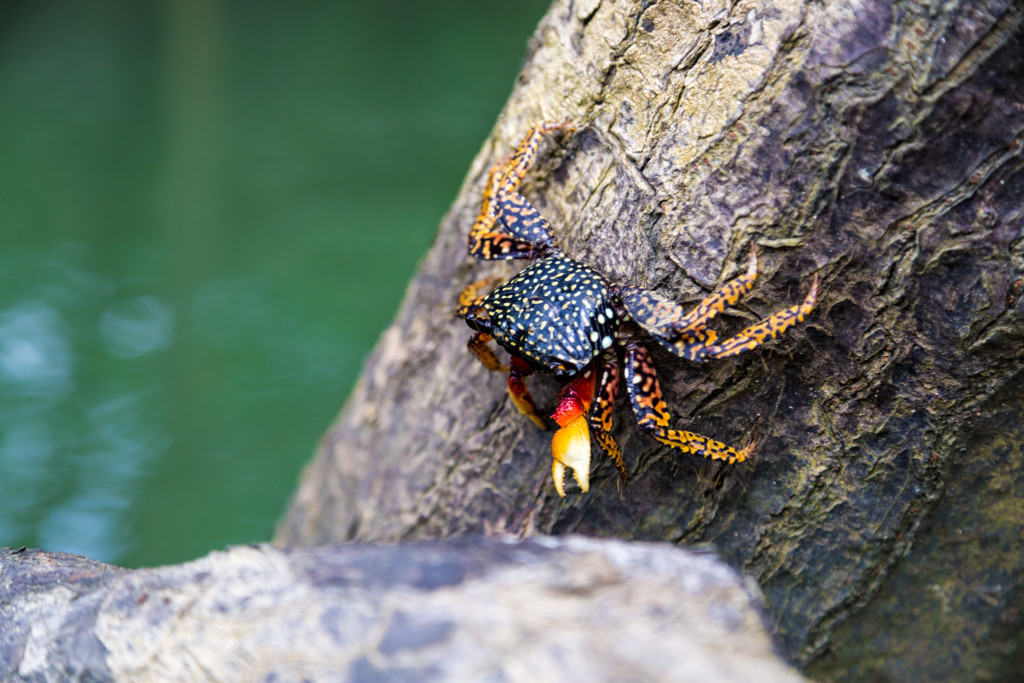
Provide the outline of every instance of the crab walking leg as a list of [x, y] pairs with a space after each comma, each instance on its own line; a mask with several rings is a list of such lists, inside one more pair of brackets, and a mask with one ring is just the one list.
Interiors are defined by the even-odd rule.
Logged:
[[695, 433], [667, 428], [670, 418], [649, 353], [639, 342], [631, 340], [627, 345], [624, 373], [626, 386], [638, 424], [660, 442], [677, 449], [715, 460], [721, 460], [731, 463], [742, 462], [751, 456], [757, 444], [753, 443], [739, 451], [729, 446]]
[[493, 165], [489, 171], [480, 212], [469, 232], [468, 251], [470, 255], [483, 260], [526, 258], [532, 256], [535, 251], [533, 245], [527, 242], [493, 229], [499, 214], [497, 187], [505, 168], [511, 161], [511, 155]]
[[707, 356], [711, 358], [721, 358], [737, 355], [760, 345], [768, 339], [773, 339], [779, 336], [792, 326], [803, 321], [807, 314], [812, 310], [817, 298], [820, 280], [816, 275], [811, 287], [803, 302], [776, 313], [765, 320], [747, 328], [737, 335], [717, 344], [713, 344], [707, 347]]
[[481, 209], [470, 231], [470, 239], [477, 232], [484, 233], [491, 230], [498, 216], [497, 197], [497, 191], [498, 183], [505, 167], [509, 164], [512, 158], [511, 154], [490, 166], [483, 195]]
[[564, 479], [566, 469], [571, 470], [582, 491], [586, 493], [589, 489], [589, 480], [591, 453], [589, 424], [587, 418], [594, 395], [595, 369], [589, 368], [563, 388], [559, 395], [558, 404], [552, 418], [561, 426], [552, 439], [552, 474], [556, 491], [560, 497], [565, 498]]
[[[535, 210], [519, 220], [520, 231], [513, 225], [511, 235], [493, 229], [496, 221], [503, 210], [503, 203], [512, 202], [506, 206], [517, 207], [525, 206], [533, 208], [515, 191], [533, 162], [544, 133], [562, 129], [575, 130], [573, 125], [566, 123], [546, 123], [533, 127], [512, 154], [491, 166], [485, 188], [481, 209], [469, 233], [469, 255], [485, 260], [529, 258], [534, 255], [539, 244], [554, 246], [548, 226]], [[542, 237], [536, 241], [532, 236], [539, 233]]]
[[756, 248], [752, 248], [747, 271], [743, 274], [728, 282], [706, 298], [692, 311], [679, 321], [679, 332], [686, 333], [706, 324], [729, 306], [733, 305], [745, 294], [751, 290], [757, 277], [758, 259]]
[[557, 248], [554, 239], [550, 226], [533, 205], [517, 192], [513, 192], [501, 198], [499, 202], [501, 222], [507, 233], [515, 239], [522, 240], [532, 245], [539, 253], [548, 253]]
[[537, 413], [535, 404], [527, 389], [524, 379], [535, 371], [533, 367], [517, 356], [512, 356], [511, 360], [507, 384], [510, 397], [520, 412], [531, 419], [539, 428], [546, 430], [547, 426], [544, 421]]
[[505, 372], [509, 371], [509, 367], [500, 362], [488, 344], [494, 338], [490, 335], [482, 332], [476, 332], [471, 337], [467, 345], [467, 347], [480, 362], [489, 370], [499, 372]]
[[757, 275], [758, 262], [756, 249], [752, 249], [747, 271], [730, 281], [707, 297], [689, 314], [678, 304], [650, 290], [632, 286], [621, 286], [618, 293], [630, 316], [639, 324], [653, 334], [666, 339], [697, 332], [727, 307], [735, 303], [752, 288]]
[[455, 312], [456, 316], [464, 318], [468, 315], [470, 311], [480, 305], [484, 296], [480, 294], [480, 291], [500, 281], [505, 278], [498, 276], [492, 276], [471, 283], [464, 288], [460, 294], [458, 300], [458, 306]]
[[589, 426], [599, 445], [612, 460], [618, 469], [623, 480], [628, 480], [629, 476], [619, 449], [611, 434], [613, 409], [620, 375], [619, 365], [615, 352], [605, 352], [600, 360], [595, 389], [593, 393], [594, 399], [588, 415]]
[[529, 168], [533, 165], [537, 151], [544, 133], [559, 130], [576, 130], [572, 124], [564, 122], [539, 124], [530, 129], [513, 154], [511, 161], [505, 164], [496, 188], [496, 193], [499, 197], [514, 192], [518, 187]]

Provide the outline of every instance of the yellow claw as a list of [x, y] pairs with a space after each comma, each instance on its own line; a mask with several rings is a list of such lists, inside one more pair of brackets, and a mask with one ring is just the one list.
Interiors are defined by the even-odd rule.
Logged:
[[567, 468], [573, 471], [573, 475], [583, 492], [589, 491], [589, 480], [591, 449], [590, 444], [590, 433], [586, 415], [581, 414], [556, 431], [552, 441], [553, 462], [552, 473], [556, 490], [560, 497], [565, 498], [564, 483], [564, 476]]

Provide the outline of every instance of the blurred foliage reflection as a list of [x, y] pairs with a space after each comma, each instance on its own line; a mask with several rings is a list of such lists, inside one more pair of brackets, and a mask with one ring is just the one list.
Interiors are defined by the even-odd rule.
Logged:
[[224, 545], [269, 539], [302, 466], [349, 391], [365, 354], [391, 318], [413, 270], [511, 87], [527, 39], [548, 3], [482, 3], [464, 0], [430, 2], [302, 3], [110, 0], [80, 4], [69, 1], [6, 3], [0, 10], [0, 508], [0, 545], [30, 545], [132, 566], [185, 561]]

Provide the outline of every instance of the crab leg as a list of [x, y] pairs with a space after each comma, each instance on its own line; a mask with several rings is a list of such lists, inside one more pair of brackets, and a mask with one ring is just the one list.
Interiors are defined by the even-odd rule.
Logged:
[[475, 332], [468, 342], [467, 347], [480, 362], [489, 370], [499, 372], [504, 372], [509, 371], [509, 367], [501, 363], [488, 344], [493, 338], [492, 336], [483, 332]]
[[613, 461], [618, 469], [623, 480], [627, 480], [629, 476], [618, 447], [611, 434], [613, 408], [620, 374], [618, 361], [614, 352], [606, 352], [602, 357], [595, 390], [593, 394], [594, 400], [588, 415], [588, 422], [591, 430], [600, 446]]
[[481, 209], [474, 224], [471, 228], [470, 235], [471, 241], [475, 233], [489, 232], [498, 216], [497, 199], [498, 184], [506, 166], [510, 163], [513, 155], [510, 154], [493, 164], [488, 171], [487, 179], [482, 199]]
[[735, 303], [752, 288], [756, 278], [758, 262], [756, 249], [752, 249], [746, 272], [730, 281], [707, 297], [689, 313], [685, 313], [680, 305], [652, 291], [632, 286], [620, 286], [619, 296], [630, 315], [636, 322], [653, 334], [658, 342], [675, 355], [694, 361], [702, 361], [708, 354], [707, 347], [713, 345], [718, 335], [704, 326], [727, 307]]
[[500, 219], [507, 232], [515, 238], [530, 243], [539, 252], [549, 252], [555, 248], [554, 238], [549, 224], [539, 213], [535, 207], [517, 192], [513, 192], [501, 198], [499, 202], [500, 212]]
[[562, 389], [559, 395], [558, 404], [552, 418], [561, 426], [552, 439], [552, 474], [556, 491], [560, 497], [565, 498], [564, 479], [566, 469], [572, 470], [575, 479], [584, 492], [589, 491], [589, 479], [591, 452], [590, 441], [590, 433], [587, 416], [594, 396], [595, 373], [593, 369], [589, 368]]
[[572, 124], [564, 122], [546, 123], [533, 126], [521, 142], [509, 162], [505, 165], [498, 185], [496, 189], [499, 196], [514, 192], [533, 163], [544, 133], [559, 130], [576, 130]]
[[524, 378], [534, 372], [533, 367], [517, 356], [512, 356], [507, 384], [510, 397], [517, 408], [522, 414], [530, 418], [539, 428], [546, 430], [547, 426], [544, 421], [537, 413], [535, 404], [524, 382]]
[[484, 296], [480, 294], [481, 290], [502, 280], [502, 276], [492, 276], [471, 283], [464, 288], [460, 294], [458, 300], [458, 306], [455, 311], [456, 316], [464, 318], [469, 314], [471, 310], [479, 306]]
[[492, 166], [489, 171], [481, 209], [469, 233], [468, 251], [470, 255], [483, 260], [526, 258], [534, 254], [533, 245], [526, 241], [518, 239], [503, 232], [492, 230], [499, 214], [497, 188], [505, 166], [509, 164], [511, 157], [507, 157]]
[[653, 334], [665, 338], [673, 338], [696, 330], [703, 327], [727, 307], [735, 303], [752, 288], [756, 278], [758, 262], [756, 249], [752, 249], [747, 271], [730, 281], [707, 297], [694, 309], [687, 314], [680, 305], [650, 290], [632, 286], [620, 286], [619, 296], [632, 318], [639, 324]]
[[624, 377], [635, 415], [640, 426], [660, 442], [680, 450], [716, 460], [722, 460], [731, 463], [742, 462], [751, 456], [757, 445], [754, 441], [739, 451], [719, 442], [695, 433], [667, 428], [670, 418], [649, 353], [642, 345], [635, 341], [630, 341], [627, 346]]
[[507, 386], [510, 397], [519, 411], [528, 417], [539, 427], [546, 430], [547, 426], [541, 417], [537, 413], [535, 404], [525, 384], [524, 378], [534, 372], [533, 368], [518, 356], [512, 356], [510, 366], [502, 365], [488, 343], [493, 340], [492, 336], [483, 332], [474, 332], [467, 346], [476, 358], [489, 370], [501, 372], [508, 372]]
[[679, 333], [687, 333], [705, 325], [729, 306], [733, 305], [745, 294], [751, 290], [757, 277], [758, 259], [756, 248], [752, 248], [746, 272], [730, 281], [715, 291], [701, 302], [696, 308], [679, 321], [677, 327]]
[[[513, 154], [492, 165], [489, 171], [481, 209], [469, 233], [469, 254], [484, 260], [526, 258], [534, 255], [540, 246], [553, 246], [550, 228], [536, 210], [516, 191], [525, 174], [533, 163], [544, 133], [564, 129], [575, 130], [569, 123], [549, 123], [536, 126], [531, 129]], [[502, 217], [504, 226], [508, 233], [494, 230], [494, 223], [506, 210], [511, 215], [507, 221]]]
[[803, 302], [776, 313], [767, 319], [747, 328], [737, 335], [717, 344], [707, 346], [707, 356], [711, 358], [721, 358], [737, 355], [748, 350], [755, 348], [768, 339], [773, 339], [779, 336], [792, 326], [803, 321], [806, 316], [813, 309], [818, 293], [820, 280], [816, 275], [811, 287]]

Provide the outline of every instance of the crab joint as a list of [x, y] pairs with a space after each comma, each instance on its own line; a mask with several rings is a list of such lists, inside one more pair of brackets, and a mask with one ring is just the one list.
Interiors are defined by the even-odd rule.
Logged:
[[590, 435], [587, 415], [593, 396], [595, 376], [593, 370], [587, 370], [563, 389], [559, 397], [559, 402], [552, 417], [561, 426], [552, 439], [552, 452], [553, 456], [552, 473], [556, 490], [560, 497], [565, 498], [564, 479], [566, 469], [572, 470], [576, 480], [583, 492], [588, 492], [589, 486], [590, 460], [591, 456]]

